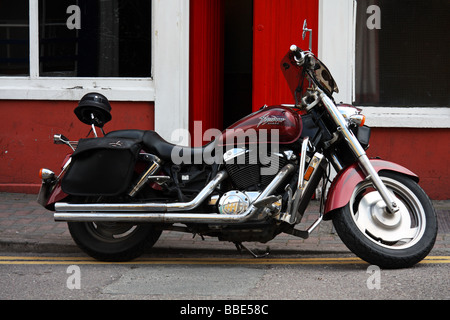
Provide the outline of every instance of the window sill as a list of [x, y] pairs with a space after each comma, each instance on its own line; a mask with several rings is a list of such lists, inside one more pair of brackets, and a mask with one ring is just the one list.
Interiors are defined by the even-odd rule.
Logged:
[[402, 108], [396, 107], [359, 107], [364, 111], [362, 112], [366, 117], [366, 124], [371, 127], [411, 128], [450, 128], [450, 108], [442, 107], [443, 108], [421, 107], [406, 107]]
[[65, 78], [47, 78], [31, 79], [27, 77], [2, 77], [0, 80], [0, 100], [62, 100], [77, 101], [85, 94], [89, 92], [98, 92], [104, 94], [110, 101], [155, 101], [155, 95], [154, 80], [146, 78], [145, 79], [137, 78], [75, 78], [71, 79]]

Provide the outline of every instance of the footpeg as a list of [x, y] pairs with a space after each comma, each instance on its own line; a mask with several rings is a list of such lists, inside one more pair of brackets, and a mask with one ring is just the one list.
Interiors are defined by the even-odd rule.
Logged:
[[261, 200], [257, 200], [257, 201], [253, 203], [253, 207], [254, 206], [259, 209], [262, 209], [266, 207], [271, 204], [273, 204], [281, 200], [282, 197], [280, 196], [274, 196], [274, 195], [265, 198]]

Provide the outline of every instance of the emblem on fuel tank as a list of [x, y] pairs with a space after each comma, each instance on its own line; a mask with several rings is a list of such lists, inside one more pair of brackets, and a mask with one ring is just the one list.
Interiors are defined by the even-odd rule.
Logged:
[[279, 125], [285, 121], [286, 121], [286, 118], [280, 116], [270, 115], [270, 113], [266, 113], [266, 114], [258, 118], [260, 119], [260, 120], [257, 126], [257, 128], [262, 125], [267, 125], [265, 124], [274, 125]]

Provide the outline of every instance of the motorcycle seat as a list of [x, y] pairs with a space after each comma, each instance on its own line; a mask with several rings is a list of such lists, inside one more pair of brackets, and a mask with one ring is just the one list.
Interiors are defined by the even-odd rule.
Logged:
[[144, 151], [156, 155], [164, 161], [176, 161], [180, 159], [184, 162], [191, 161], [187, 163], [197, 163], [199, 159], [204, 159], [205, 155], [209, 158], [207, 162], [210, 164], [214, 161], [214, 151], [215, 145], [214, 141], [202, 147], [185, 147], [170, 143], [163, 139], [157, 132], [150, 130], [118, 130], [106, 134], [107, 137], [131, 139], [136, 139], [142, 142]]

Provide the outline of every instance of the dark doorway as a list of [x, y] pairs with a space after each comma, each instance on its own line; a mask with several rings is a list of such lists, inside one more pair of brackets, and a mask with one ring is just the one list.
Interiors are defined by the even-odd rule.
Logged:
[[225, 0], [225, 45], [224, 68], [224, 111], [223, 120], [225, 129], [238, 120], [252, 112], [252, 69], [253, 47], [253, 0]]

